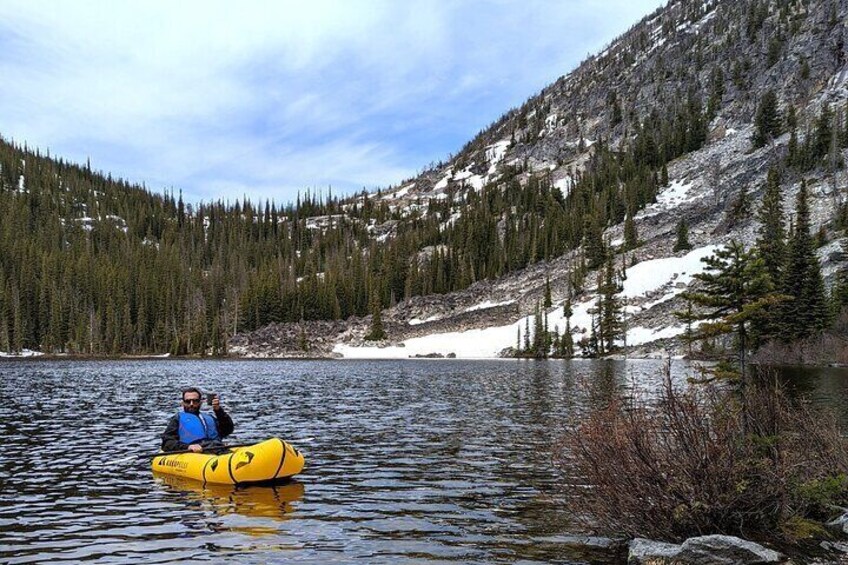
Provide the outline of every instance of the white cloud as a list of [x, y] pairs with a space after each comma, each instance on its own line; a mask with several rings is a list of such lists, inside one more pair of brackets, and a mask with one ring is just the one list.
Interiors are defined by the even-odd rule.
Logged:
[[154, 190], [167, 186], [182, 187], [189, 198], [207, 198], [232, 186], [288, 201], [297, 189], [333, 182], [337, 188], [353, 189], [395, 183], [432, 160], [445, 157], [498, 115], [570, 69], [590, 50], [596, 49], [660, 2], [647, 0], [642, 4], [618, 0], [602, 3], [525, 1], [431, 2], [348, 1], [272, 2], [60, 2], [7, 0], [0, 4], [0, 73], [4, 78], [0, 100], [0, 133], [78, 162], [89, 156], [96, 167], [147, 185]]

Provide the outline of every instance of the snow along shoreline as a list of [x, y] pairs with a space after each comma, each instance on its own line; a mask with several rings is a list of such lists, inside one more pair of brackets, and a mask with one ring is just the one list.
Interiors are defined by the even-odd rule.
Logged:
[[[529, 320], [532, 328], [532, 314], [508, 325], [457, 332], [442, 333], [407, 339], [399, 344], [384, 347], [337, 344], [333, 349], [334, 353], [346, 359], [406, 359], [437, 355], [454, 356], [458, 359], [498, 359], [501, 351], [516, 345], [519, 331], [523, 332]], [[695, 274], [704, 271], [702, 259], [713, 254], [720, 246], [709, 245], [695, 249], [680, 257], [668, 257], [643, 261], [627, 269], [622, 296], [630, 303], [637, 302], [648, 294], [664, 291], [662, 296], [643, 306], [627, 307], [630, 313], [647, 309], [672, 299], [685, 290]], [[627, 346], [637, 346], [661, 339], [676, 337], [686, 331], [684, 326], [676, 324], [668, 327], [655, 328], [633, 327], [628, 331]], [[593, 298], [574, 305], [571, 325], [575, 342], [588, 334], [592, 319], [589, 310], [596, 304]], [[561, 306], [557, 306], [547, 310], [549, 328], [561, 330], [566, 326]]]

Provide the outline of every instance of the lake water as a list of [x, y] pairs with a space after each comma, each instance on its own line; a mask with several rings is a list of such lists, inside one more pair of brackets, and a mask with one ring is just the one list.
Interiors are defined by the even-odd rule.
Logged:
[[[591, 406], [628, 391], [633, 384], [655, 387], [661, 380], [660, 361], [396, 361], [384, 362], [206, 361], [9, 361], [0, 363], [0, 419], [5, 447], [0, 453], [0, 563], [91, 561], [122, 563], [206, 561], [337, 563], [557, 563], [604, 562], [603, 552], [590, 556], [574, 554], [568, 536], [578, 529], [568, 509], [568, 470], [554, 466], [554, 454], [564, 432]], [[218, 393], [237, 426], [231, 442], [244, 443], [272, 436], [285, 437], [306, 454], [307, 467], [294, 483], [275, 487], [219, 487], [154, 478], [146, 461], [109, 464], [115, 458], [156, 451], [167, 419], [179, 409], [180, 388], [192, 385]], [[835, 405], [848, 422], [848, 372], [824, 369], [813, 379], [806, 373], [794, 379], [800, 392]], [[682, 361], [673, 367], [678, 377], [690, 372]]]

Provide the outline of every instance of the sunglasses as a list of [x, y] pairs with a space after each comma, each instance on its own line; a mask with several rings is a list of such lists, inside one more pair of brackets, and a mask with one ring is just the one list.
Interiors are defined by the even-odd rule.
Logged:
[[183, 399], [183, 403], [188, 404], [200, 404], [202, 399], [198, 398], [193, 398], [191, 399]]

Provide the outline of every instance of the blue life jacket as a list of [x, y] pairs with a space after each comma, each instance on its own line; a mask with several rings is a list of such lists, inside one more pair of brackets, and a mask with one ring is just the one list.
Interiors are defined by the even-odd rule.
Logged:
[[219, 435], [215, 418], [210, 414], [206, 413], [194, 414], [183, 411], [179, 413], [179, 441], [185, 444], [201, 443], [207, 440], [219, 440]]

